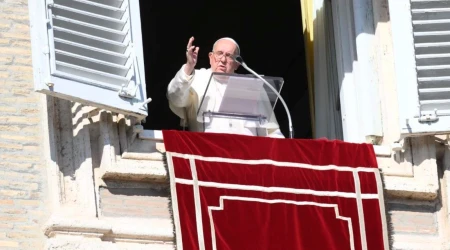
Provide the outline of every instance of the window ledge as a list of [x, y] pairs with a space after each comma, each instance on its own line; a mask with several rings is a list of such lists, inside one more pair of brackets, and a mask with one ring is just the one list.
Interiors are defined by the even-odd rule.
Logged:
[[155, 161], [163, 161], [163, 154], [159, 152], [151, 152], [147, 153], [139, 152], [124, 152], [122, 155], [122, 159], [136, 160]]
[[413, 178], [409, 178], [392, 176], [385, 176], [385, 188], [389, 197], [394, 198], [406, 198], [420, 200], [432, 200], [436, 199], [438, 194], [439, 188], [438, 183], [435, 183], [436, 185], [429, 183], [420, 183], [417, 177]]
[[392, 152], [392, 151], [391, 147], [387, 146], [379, 145], [375, 145], [373, 146], [375, 153], [376, 156], [386, 157], [390, 157]]
[[114, 165], [110, 167], [105, 168], [102, 175], [102, 179], [110, 179], [121, 180], [134, 181], [157, 182], [163, 182], [167, 181], [168, 174], [163, 161], [142, 160], [138, 160], [122, 159]]
[[60, 235], [72, 235], [88, 237], [95, 237], [113, 241], [132, 242], [138, 241], [142, 243], [152, 243], [156, 241], [161, 241], [171, 243], [174, 239], [172, 221], [169, 219], [131, 219], [125, 218], [121, 219], [117, 218], [108, 218], [100, 219], [77, 217], [73, 218], [69, 218], [62, 216], [54, 216], [45, 224], [44, 229], [45, 235], [51, 238]]

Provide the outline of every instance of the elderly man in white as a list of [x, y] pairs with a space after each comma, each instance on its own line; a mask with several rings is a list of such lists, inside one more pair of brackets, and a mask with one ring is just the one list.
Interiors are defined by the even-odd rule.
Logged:
[[[236, 119], [220, 120], [212, 121], [205, 125], [205, 131], [203, 124], [197, 120], [197, 110], [202, 99], [211, 76], [212, 72], [233, 73], [240, 65], [232, 59], [231, 56], [240, 54], [240, 49], [237, 43], [231, 38], [222, 38], [216, 41], [213, 46], [213, 51], [209, 53], [210, 68], [197, 70], [195, 68], [199, 51], [199, 47], [193, 46], [194, 37], [191, 37], [187, 45], [186, 55], [187, 61], [181, 68], [168, 85], [167, 96], [171, 110], [181, 118], [181, 122], [183, 126], [187, 125], [190, 131], [199, 131], [236, 134], [251, 135], [260, 135], [261, 128], [257, 129], [253, 126], [247, 127], [245, 121]], [[279, 129], [275, 117], [271, 122], [275, 121], [275, 125], [265, 129], [263, 135], [271, 137], [285, 138]], [[221, 99], [227, 85], [213, 78], [211, 83], [217, 91], [215, 98]]]

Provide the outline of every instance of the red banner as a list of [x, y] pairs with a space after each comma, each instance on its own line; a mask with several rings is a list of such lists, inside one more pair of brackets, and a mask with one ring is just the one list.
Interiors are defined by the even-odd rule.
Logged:
[[381, 179], [372, 145], [354, 144], [338, 141], [279, 139], [221, 134], [168, 131], [163, 131], [170, 177], [173, 212], [177, 243], [177, 249], [233, 250], [250, 249], [264, 250], [268, 249], [285, 250], [323, 250], [376, 250], [389, 249]]

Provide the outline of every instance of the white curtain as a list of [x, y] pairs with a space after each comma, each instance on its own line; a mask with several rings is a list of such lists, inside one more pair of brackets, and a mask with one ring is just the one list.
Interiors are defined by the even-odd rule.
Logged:
[[339, 92], [339, 82], [337, 73], [336, 56], [335, 49], [332, 10], [331, 1], [325, 0], [314, 0], [314, 10], [315, 14], [314, 21], [314, 67], [315, 113], [315, 138], [321, 138], [336, 139], [343, 140], [342, 117], [341, 119]]

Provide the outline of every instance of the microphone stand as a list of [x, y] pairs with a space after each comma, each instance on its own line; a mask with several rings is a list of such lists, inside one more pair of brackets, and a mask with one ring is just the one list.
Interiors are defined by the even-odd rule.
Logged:
[[232, 57], [234, 60], [235, 61], [241, 65], [248, 71], [261, 80], [273, 91], [274, 91], [282, 103], [284, 107], [288, 117], [289, 129], [289, 138], [293, 138], [294, 134], [293, 132], [293, 128], [291, 116], [288, 108], [284, 100], [275, 88], [270, 84], [262, 77], [254, 71], [247, 66], [243, 60], [241, 56], [237, 55], [238, 56], [232, 56]]

